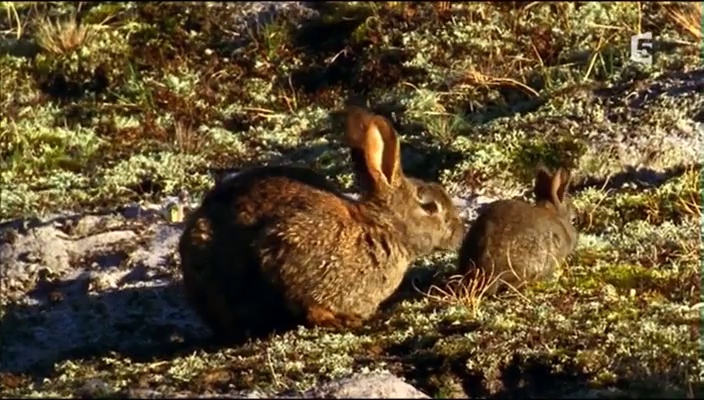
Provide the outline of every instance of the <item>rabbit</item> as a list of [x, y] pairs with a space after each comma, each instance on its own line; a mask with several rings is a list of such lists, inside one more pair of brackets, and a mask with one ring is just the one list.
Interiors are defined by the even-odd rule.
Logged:
[[360, 196], [357, 200], [346, 196], [331, 182], [313, 170], [297, 166], [260, 166], [249, 169], [216, 185], [204, 198], [201, 204], [188, 218], [179, 242], [180, 266], [188, 302], [217, 336], [229, 336], [242, 329], [249, 335], [268, 332], [282, 325], [299, 324], [340, 329], [359, 327], [375, 313], [379, 305], [397, 289], [412, 261], [436, 250], [457, 251], [464, 235], [464, 225], [446, 190], [440, 184], [404, 176], [401, 166], [399, 138], [388, 120], [358, 107], [349, 107], [347, 114], [347, 127], [344, 142], [349, 149]]
[[467, 279], [469, 272], [483, 272], [487, 286], [485, 294], [494, 295], [499, 290], [501, 280], [510, 284], [523, 283], [529, 280], [550, 279], [554, 277], [555, 270], [569, 254], [575, 250], [579, 234], [572, 223], [576, 213], [569, 194], [567, 190], [571, 179], [571, 172], [561, 167], [553, 174], [542, 165], [537, 168], [534, 185], [535, 204], [515, 199], [499, 200], [488, 205], [471, 225], [464, 238], [458, 256], [459, 272]]

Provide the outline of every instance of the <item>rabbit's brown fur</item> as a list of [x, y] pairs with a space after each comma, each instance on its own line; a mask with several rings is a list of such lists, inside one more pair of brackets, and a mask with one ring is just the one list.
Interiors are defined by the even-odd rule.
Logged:
[[312, 325], [341, 327], [356, 326], [373, 315], [379, 304], [397, 289], [410, 263], [416, 258], [439, 248], [457, 250], [463, 236], [463, 226], [449, 197], [440, 185], [404, 177], [400, 164], [399, 143], [395, 133], [386, 120], [353, 107], [348, 114], [346, 142], [350, 149], [354, 168], [361, 193], [359, 200], [348, 198], [323, 177], [312, 170], [290, 166], [273, 166], [253, 168], [219, 184], [205, 197], [201, 206], [189, 217], [179, 245], [184, 282], [189, 300], [206, 323], [217, 333], [228, 335], [239, 329], [268, 330], [280, 324], [306, 322]]
[[459, 271], [471, 279], [477, 279], [478, 275], [469, 275], [477, 267], [483, 274], [483, 278], [490, 282], [497, 279], [487, 290], [487, 294], [495, 294], [502, 281], [515, 285], [529, 280], [551, 278], [556, 268], [574, 249], [577, 243], [578, 234], [571, 222], [575, 211], [567, 190], [571, 176], [569, 171], [561, 168], [553, 175], [543, 167], [539, 167], [536, 174], [534, 190], [536, 201], [534, 205], [518, 200], [500, 200], [490, 204], [481, 213], [471, 226], [463, 241], [458, 258]]

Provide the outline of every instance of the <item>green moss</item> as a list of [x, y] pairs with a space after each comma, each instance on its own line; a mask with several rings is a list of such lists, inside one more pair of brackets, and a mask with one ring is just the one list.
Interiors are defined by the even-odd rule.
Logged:
[[697, 218], [698, 191], [697, 184], [699, 173], [694, 170], [690, 170], [674, 177], [661, 186], [635, 190], [629, 190], [613, 193], [608, 196], [604, 193], [599, 194], [598, 191], [584, 192], [577, 195], [575, 203], [580, 212], [579, 221], [586, 231], [593, 232], [602, 230], [610, 226], [622, 226], [631, 222], [644, 220], [657, 225], [670, 221], [677, 223], [684, 221], [690, 221]]
[[100, 4], [97, 4], [89, 9], [83, 17], [83, 22], [89, 24], [100, 24], [107, 23], [111, 20], [114, 20], [120, 12], [124, 12], [132, 6], [131, 4], [104, 3]]
[[522, 181], [529, 185], [535, 180], [535, 167], [541, 163], [548, 168], [554, 170], [560, 167], [573, 169], [579, 164], [579, 160], [586, 150], [587, 144], [568, 135], [558, 138], [545, 138], [535, 139], [523, 142], [520, 147], [516, 148], [512, 157], [512, 168]]
[[357, 19], [363, 20], [370, 17], [374, 12], [378, 12], [380, 8], [376, 5], [368, 2], [350, 2], [348, 3], [332, 3], [322, 6], [321, 10], [322, 16], [320, 22], [327, 25], [334, 25], [344, 20]]
[[653, 271], [638, 265], [610, 265], [603, 276], [606, 282], [617, 287], [626, 289], [633, 288], [637, 285], [639, 280], [647, 280], [654, 277]]

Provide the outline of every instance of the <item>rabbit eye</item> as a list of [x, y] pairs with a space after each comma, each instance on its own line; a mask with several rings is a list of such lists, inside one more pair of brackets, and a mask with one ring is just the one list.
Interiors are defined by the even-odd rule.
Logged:
[[432, 195], [429, 191], [422, 187], [418, 187], [416, 195], [420, 208], [424, 210], [428, 214], [437, 214], [440, 210], [440, 206], [434, 199]]
[[420, 205], [423, 210], [429, 214], [435, 214], [439, 212], [439, 207], [437, 203], [433, 201], [425, 202], [421, 201]]

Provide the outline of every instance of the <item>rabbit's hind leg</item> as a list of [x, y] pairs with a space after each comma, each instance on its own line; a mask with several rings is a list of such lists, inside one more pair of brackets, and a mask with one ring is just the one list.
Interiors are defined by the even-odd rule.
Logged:
[[337, 319], [335, 315], [328, 309], [324, 307], [316, 305], [312, 305], [307, 308], [306, 313], [306, 318], [308, 323], [313, 326], [339, 329], [343, 328], [341, 321]]
[[354, 315], [336, 314], [324, 307], [317, 305], [307, 307], [307, 321], [310, 325], [327, 328], [332, 328], [338, 330], [342, 330], [348, 328], [356, 328], [361, 326], [363, 322], [362, 318]]
[[364, 321], [361, 317], [356, 315], [342, 314], [338, 314], [336, 317], [341, 323], [344, 327], [354, 329], [362, 327]]

